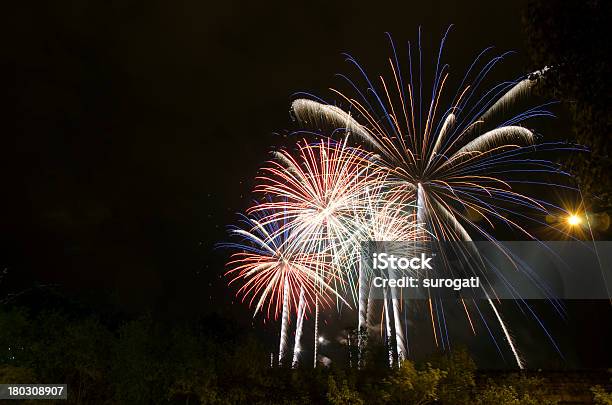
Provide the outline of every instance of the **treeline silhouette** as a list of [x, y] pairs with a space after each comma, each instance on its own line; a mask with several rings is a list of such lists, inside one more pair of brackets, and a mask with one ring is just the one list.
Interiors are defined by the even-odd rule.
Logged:
[[239, 328], [226, 318], [210, 317], [192, 322], [169, 322], [155, 319], [151, 316], [120, 320], [101, 319], [97, 315], [64, 310], [29, 309], [17, 306], [4, 306], [0, 311], [0, 383], [68, 383], [68, 404], [102, 404], [109, 403], [132, 404], [168, 403], [187, 404], [308, 404], [312, 403], [345, 404], [426, 404], [430, 403], [457, 404], [550, 404], [555, 403], [547, 389], [544, 379], [519, 373], [501, 374], [491, 378], [481, 375], [466, 350], [459, 349], [449, 353], [437, 355], [418, 365], [406, 360], [400, 368], [388, 368], [386, 360], [386, 347], [371, 341], [365, 350], [362, 368], [334, 363], [329, 367], [312, 368], [311, 363], [294, 369], [270, 366], [270, 354], [257, 338]]

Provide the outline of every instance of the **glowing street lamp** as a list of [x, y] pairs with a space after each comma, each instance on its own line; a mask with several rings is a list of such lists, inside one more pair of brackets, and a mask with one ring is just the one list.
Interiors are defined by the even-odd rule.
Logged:
[[570, 214], [566, 219], [567, 224], [573, 227], [581, 225], [583, 221], [583, 219], [580, 215], [576, 214]]

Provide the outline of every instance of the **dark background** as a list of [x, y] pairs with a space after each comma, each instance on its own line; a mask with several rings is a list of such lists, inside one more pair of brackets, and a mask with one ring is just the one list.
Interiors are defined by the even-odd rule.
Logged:
[[[187, 318], [219, 311], [261, 329], [262, 319], [253, 320], [246, 305], [233, 302], [233, 292], [222, 277], [226, 254], [213, 248], [225, 238], [225, 229], [248, 204], [254, 176], [272, 148], [288, 143], [285, 133], [293, 128], [288, 110], [292, 94], [301, 90], [327, 96], [327, 88], [338, 83], [333, 74], [350, 71], [340, 52], [347, 51], [358, 58], [371, 74], [384, 73], [390, 51], [384, 32], [391, 32], [398, 46], [416, 40], [419, 25], [423, 27], [424, 57], [434, 58], [439, 40], [450, 23], [454, 25], [443, 56], [453, 74], [462, 75], [480, 49], [494, 44], [497, 52], [518, 51], [492, 72], [495, 81], [510, 80], [533, 69], [522, 19], [528, 10], [526, 2], [362, 2], [255, 2], [68, 1], [21, 3], [12, 17], [14, 28], [7, 54], [16, 64], [15, 129], [3, 129], [0, 218], [0, 267], [6, 271], [1, 286], [4, 295], [26, 291], [34, 303], [49, 288], [91, 305], [130, 314], [150, 312], [166, 318]], [[578, 327], [567, 324], [558, 330], [574, 332], [566, 349], [581, 347], [591, 366], [601, 359], [608, 365], [609, 305], [593, 319], [592, 307], [577, 310]], [[554, 138], [572, 139], [572, 131], [557, 123]], [[561, 124], [568, 120], [560, 109]]]

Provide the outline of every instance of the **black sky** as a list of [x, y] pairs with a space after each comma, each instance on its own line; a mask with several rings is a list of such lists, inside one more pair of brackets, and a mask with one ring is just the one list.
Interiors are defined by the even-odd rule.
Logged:
[[[2, 217], [3, 263], [11, 273], [24, 273], [43, 283], [56, 282], [78, 288], [103, 286], [117, 290], [120, 303], [127, 306], [171, 306], [180, 311], [205, 309], [218, 289], [219, 260], [211, 249], [223, 236], [224, 226], [235, 220], [235, 213], [247, 205], [253, 177], [272, 145], [283, 143], [274, 133], [292, 129], [288, 111], [292, 93], [301, 91], [325, 94], [328, 87], [337, 83], [332, 75], [349, 70], [340, 53], [349, 50], [375, 72], [385, 63], [389, 50], [384, 33], [389, 30], [399, 44], [416, 40], [418, 26], [422, 24], [425, 43], [435, 45], [449, 24], [456, 24], [447, 51], [447, 60], [463, 70], [475, 53], [488, 45], [521, 51], [524, 44], [520, 21], [521, 3], [511, 1], [512, 5], [427, 3], [418, 5], [362, 2], [309, 2], [264, 4], [248, 2], [199, 2], [72, 1], [22, 5], [15, 17], [14, 51], [17, 64], [17, 129], [3, 135], [5, 174]], [[524, 51], [504, 66], [513, 76], [525, 70]]]
[[419, 24], [423, 27], [424, 55], [434, 57], [439, 39], [450, 23], [455, 25], [444, 54], [456, 74], [462, 73], [476, 54], [486, 46], [518, 51], [493, 74], [497, 80], [512, 79], [527, 71], [528, 64], [521, 21], [524, 2], [460, 2], [310, 1], [306, 2], [90, 1], [22, 2], [12, 17], [15, 29], [8, 55], [16, 62], [16, 128], [2, 134], [2, 190], [0, 263], [17, 289], [34, 283], [57, 284], [70, 292], [111, 291], [111, 304], [130, 312], [151, 310], [183, 316], [220, 310], [248, 314], [244, 306], [229, 307], [231, 293], [220, 278], [224, 254], [213, 250], [213, 245], [224, 238], [224, 229], [248, 203], [253, 177], [273, 146], [287, 142], [278, 134], [292, 129], [288, 108], [293, 93], [303, 91], [326, 95], [328, 87], [337, 83], [334, 73], [349, 71], [340, 53], [350, 51], [373, 73], [381, 72], [390, 52], [384, 33], [389, 30], [399, 45], [416, 40]]

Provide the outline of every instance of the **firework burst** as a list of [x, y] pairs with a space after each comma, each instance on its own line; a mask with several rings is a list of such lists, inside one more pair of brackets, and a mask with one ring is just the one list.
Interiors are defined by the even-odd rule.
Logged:
[[279, 349], [279, 361], [284, 362], [287, 354], [288, 325], [291, 313], [297, 311], [298, 317], [302, 317], [314, 301], [320, 302], [324, 305], [341, 298], [332, 285], [328, 284], [330, 280], [335, 281], [336, 276], [330, 271], [329, 261], [325, 252], [307, 252], [297, 249], [287, 230], [281, 230], [281, 223], [272, 221], [263, 222], [256, 216], [244, 217], [242, 223], [243, 227], [232, 227], [229, 232], [241, 241], [222, 245], [237, 252], [231, 256], [226, 274], [230, 279], [229, 284], [241, 284], [236, 296], [241, 296], [243, 301], [248, 301], [249, 306], [254, 306], [254, 315], [264, 311], [267, 317], [281, 318], [281, 335]]
[[331, 283], [341, 279], [348, 282], [337, 285], [338, 290], [349, 287], [354, 291], [353, 279], [347, 269], [354, 268], [354, 249], [355, 235], [360, 232], [358, 218], [366, 215], [369, 209], [367, 195], [373, 190], [380, 188], [380, 172], [374, 168], [368, 159], [369, 155], [357, 148], [347, 147], [346, 142], [338, 143], [328, 139], [312, 144], [304, 142], [298, 144], [297, 157], [285, 151], [276, 153], [276, 158], [263, 168], [255, 192], [272, 197], [269, 201], [251, 207], [250, 212], [256, 213], [267, 212], [262, 217], [263, 223], [274, 223], [282, 220], [284, 225], [276, 232], [288, 232], [292, 235], [291, 242], [294, 249], [306, 252], [327, 252], [330, 258], [329, 269], [337, 276]]
[[[381, 173], [372, 166], [370, 156], [361, 149], [348, 147], [345, 139], [340, 143], [327, 139], [311, 144], [304, 141], [298, 144], [296, 157], [285, 151], [275, 153], [276, 159], [272, 161], [261, 171], [255, 191], [272, 198], [268, 201], [254, 206], [250, 211], [255, 213], [266, 212], [263, 219], [264, 223], [283, 221], [284, 225], [276, 232], [288, 232], [293, 235], [292, 244], [295, 249], [306, 252], [327, 252], [331, 260], [327, 264], [334, 277], [325, 281], [339, 291], [348, 292], [354, 299], [357, 286], [354, 257], [355, 236], [359, 231], [358, 217], [365, 215], [368, 209], [366, 196], [373, 190], [380, 189]], [[319, 304], [315, 298], [315, 364], [317, 362]], [[301, 337], [301, 318], [298, 322], [299, 329], [296, 334]]]
[[[423, 223], [435, 239], [442, 241], [470, 241], [474, 237], [496, 242], [491, 232], [500, 223], [518, 231], [530, 239], [536, 239], [524, 223], [545, 224], [542, 220], [550, 208], [559, 209], [553, 204], [521, 193], [515, 189], [520, 183], [556, 187], [551, 181], [537, 183], [536, 174], [567, 175], [554, 162], [528, 157], [536, 150], [576, 150], [575, 146], [562, 144], [539, 144], [533, 131], [523, 126], [527, 119], [552, 115], [546, 108], [546, 104], [525, 109], [508, 117], [508, 112], [520, 101], [524, 100], [546, 69], [511, 82], [502, 83], [491, 88], [478, 98], [476, 90], [487, 74], [506, 54], [493, 58], [479, 70], [475, 68], [489, 49], [482, 52], [468, 70], [446, 109], [440, 108], [449, 77], [448, 65], [441, 65], [440, 60], [446, 36], [442, 39], [432, 86], [431, 98], [423, 96], [420, 37], [419, 33], [419, 65], [415, 74], [411, 57], [407, 75], [403, 75], [392, 40], [393, 55], [388, 61], [392, 80], [380, 76], [374, 82], [353, 57], [347, 55], [347, 61], [358, 69], [361, 84], [342, 75], [352, 90], [351, 95], [332, 89], [345, 108], [309, 99], [296, 99], [292, 105], [293, 114], [299, 122], [314, 129], [329, 128], [335, 132], [343, 131], [372, 153], [372, 162], [385, 173], [388, 200], [403, 202], [416, 201], [416, 223]], [[518, 366], [522, 368], [523, 364], [509, 330], [492, 300], [487, 299], [509, 345]], [[448, 335], [436, 334], [436, 315], [429, 301], [435, 344], [449, 345]], [[483, 219], [486, 225], [470, 220], [468, 213], [472, 213]], [[463, 302], [467, 317], [472, 324], [468, 306]], [[409, 56], [413, 50], [409, 44]]]

